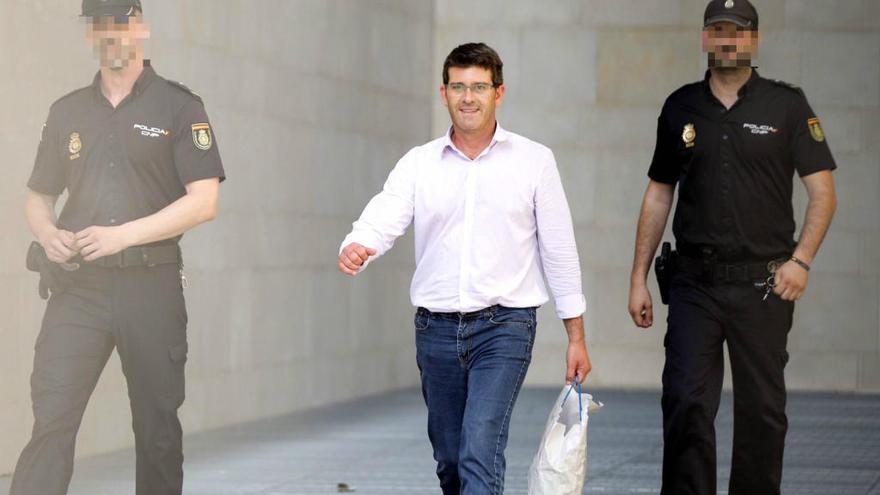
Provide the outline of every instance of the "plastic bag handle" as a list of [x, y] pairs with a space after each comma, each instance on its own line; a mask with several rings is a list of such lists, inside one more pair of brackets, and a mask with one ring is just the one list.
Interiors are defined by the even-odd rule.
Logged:
[[579, 403], [579, 421], [582, 422], [583, 420], [582, 394], [581, 385], [580, 381], [578, 379], [578, 375], [576, 374], [574, 379], [560, 406], [560, 407], [564, 406], [570, 394], [574, 389], [576, 385], [577, 387]]

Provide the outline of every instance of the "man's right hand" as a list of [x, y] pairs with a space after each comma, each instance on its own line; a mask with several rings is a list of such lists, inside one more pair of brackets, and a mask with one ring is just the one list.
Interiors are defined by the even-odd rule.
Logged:
[[339, 255], [338, 264], [339, 270], [343, 273], [350, 276], [355, 276], [363, 265], [369, 258], [377, 253], [375, 249], [366, 247], [357, 243], [351, 243], [344, 248]]
[[38, 240], [46, 252], [48, 259], [55, 263], [66, 263], [77, 254], [75, 235], [71, 232], [54, 228]]
[[629, 312], [634, 322], [638, 327], [645, 328], [651, 327], [653, 323], [653, 307], [650, 292], [645, 284], [636, 284], [631, 286], [629, 301]]

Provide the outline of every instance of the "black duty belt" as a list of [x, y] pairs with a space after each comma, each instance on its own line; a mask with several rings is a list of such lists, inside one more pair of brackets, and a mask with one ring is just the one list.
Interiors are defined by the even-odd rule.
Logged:
[[703, 258], [692, 257], [684, 255], [679, 255], [676, 260], [676, 268], [686, 273], [699, 276], [710, 277], [713, 282], [725, 283], [738, 282], [749, 282], [766, 279], [776, 268], [786, 261], [786, 257], [766, 262], [750, 262], [738, 263], [708, 262]]
[[166, 264], [178, 264], [182, 261], [179, 244], [167, 244], [165, 245], [130, 247], [114, 255], [102, 257], [94, 261], [86, 261], [78, 255], [66, 264], [74, 266], [82, 265], [97, 266], [107, 268], [123, 268], [147, 266], [148, 267]]

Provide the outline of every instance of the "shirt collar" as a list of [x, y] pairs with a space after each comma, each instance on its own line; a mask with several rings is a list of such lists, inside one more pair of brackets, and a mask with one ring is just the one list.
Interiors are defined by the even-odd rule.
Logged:
[[[505, 142], [510, 138], [510, 133], [500, 125], [500, 123], [496, 121], [496, 128], [492, 140], [487, 148], [479, 155], [482, 156], [489, 152], [496, 144]], [[445, 150], [451, 150], [464, 156], [455, 146], [452, 140], [453, 127], [450, 126], [443, 139], [441, 150], [441, 155], [447, 151]]]
[[[156, 79], [157, 75], [155, 71], [152, 67], [149, 58], [144, 61], [144, 68], [133, 86], [131, 93], [126, 99], [138, 96]], [[101, 72], [99, 70], [94, 77], [92, 87], [96, 97], [100, 99], [105, 99], [101, 89]]]
[[[752, 67], [752, 72], [750, 77], [744, 85], [739, 89], [738, 96], [741, 98], [747, 95], [754, 87], [760, 78], [756, 67]], [[709, 80], [711, 76], [711, 70], [707, 69], [705, 73], [704, 79], [702, 84], [704, 89], [708, 95], [712, 95], [711, 87], [709, 85]]]

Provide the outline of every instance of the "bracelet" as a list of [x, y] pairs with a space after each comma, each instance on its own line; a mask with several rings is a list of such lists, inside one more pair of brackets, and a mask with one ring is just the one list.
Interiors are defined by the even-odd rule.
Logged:
[[810, 271], [810, 265], [805, 262], [794, 256], [791, 256], [790, 261], [794, 262], [795, 263], [808, 272]]

